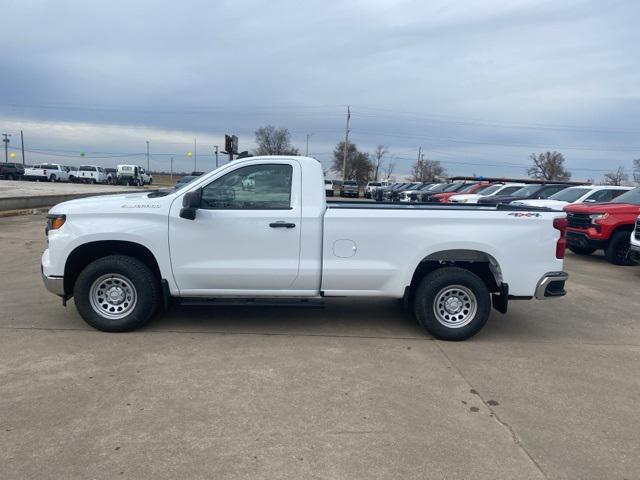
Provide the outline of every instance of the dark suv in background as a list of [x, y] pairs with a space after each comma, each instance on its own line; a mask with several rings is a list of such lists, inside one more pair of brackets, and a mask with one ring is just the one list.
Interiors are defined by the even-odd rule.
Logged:
[[17, 180], [22, 178], [24, 174], [24, 166], [20, 163], [0, 163], [0, 178], [11, 180]]

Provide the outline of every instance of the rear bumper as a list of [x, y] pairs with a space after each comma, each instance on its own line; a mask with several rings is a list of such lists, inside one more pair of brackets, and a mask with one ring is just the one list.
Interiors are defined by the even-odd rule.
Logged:
[[590, 237], [585, 233], [580, 233], [573, 231], [567, 230], [566, 235], [567, 246], [573, 246], [588, 249], [602, 249], [606, 248], [607, 242], [606, 240], [598, 239], [594, 239]]
[[568, 274], [565, 272], [547, 272], [538, 282], [535, 292], [535, 297], [540, 300], [558, 297], [566, 295], [566, 290], [564, 289], [565, 283], [568, 278]]
[[64, 297], [66, 294], [64, 290], [64, 277], [50, 276], [45, 275], [41, 265], [41, 274], [43, 282], [47, 290], [56, 295]]

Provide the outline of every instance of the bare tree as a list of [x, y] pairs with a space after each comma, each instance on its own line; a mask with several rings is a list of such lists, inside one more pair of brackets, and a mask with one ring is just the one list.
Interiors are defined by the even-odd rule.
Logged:
[[638, 159], [634, 159], [633, 162], [633, 177], [635, 182], [639, 184], [640, 184], [640, 158]]
[[384, 176], [385, 176], [385, 180], [390, 178], [395, 168], [396, 163], [395, 161], [395, 157], [392, 156], [387, 163], [383, 170]]
[[255, 131], [255, 141], [258, 147], [253, 151], [255, 155], [299, 155], [299, 150], [291, 145], [290, 134], [287, 128], [277, 128], [272, 125], [268, 125]]
[[564, 164], [565, 159], [561, 153], [555, 151], [551, 152], [547, 151], [539, 154], [532, 153], [529, 158], [533, 162], [533, 166], [528, 169], [528, 174], [533, 178], [545, 180], [565, 181], [571, 179], [571, 173], [565, 169]]
[[[368, 181], [371, 177], [374, 167], [369, 158], [369, 153], [360, 152], [355, 144], [349, 142], [348, 146], [346, 168], [346, 180], [355, 180], [361, 183]], [[336, 146], [333, 153], [334, 156], [332, 166], [333, 170], [340, 173], [343, 171], [344, 149], [344, 142], [339, 142]]]
[[440, 161], [427, 159], [419, 159], [413, 166], [411, 171], [412, 181], [419, 181], [421, 182], [438, 180], [446, 174], [445, 168], [441, 165]]
[[387, 147], [379, 143], [376, 148], [374, 156], [374, 173], [373, 177], [374, 181], [378, 181], [379, 172], [382, 164], [384, 155], [386, 155], [389, 151]]
[[619, 186], [628, 181], [629, 176], [624, 172], [624, 168], [620, 165], [615, 172], [609, 172], [604, 174], [603, 184], [608, 185], [612, 185]]

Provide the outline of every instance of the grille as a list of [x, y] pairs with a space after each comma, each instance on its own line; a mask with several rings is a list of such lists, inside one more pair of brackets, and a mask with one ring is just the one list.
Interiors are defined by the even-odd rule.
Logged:
[[568, 227], [585, 229], [591, 227], [591, 220], [588, 214], [584, 214], [568, 213], [567, 216], [567, 223]]
[[635, 239], [640, 240], [640, 217], [639, 217], [636, 222], [635, 229], [635, 234], [634, 232]]

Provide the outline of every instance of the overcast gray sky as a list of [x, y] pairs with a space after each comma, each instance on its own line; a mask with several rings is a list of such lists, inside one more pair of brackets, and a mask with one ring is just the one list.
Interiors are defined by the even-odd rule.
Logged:
[[294, 143], [304, 153], [306, 133], [311, 134], [310, 153], [328, 164], [334, 144], [343, 138], [346, 105], [352, 105], [351, 139], [361, 149], [371, 152], [381, 142], [396, 156], [397, 173], [407, 173], [421, 145], [427, 157], [443, 161], [449, 173], [523, 176], [529, 153], [548, 149], [562, 151], [576, 179], [597, 178], [621, 164], [630, 172], [632, 159], [640, 157], [640, 28], [640, 2], [583, 0], [381, 1], [134, 1], [4, 1], [0, 44], [3, 48], [0, 75], [0, 131], [12, 133], [11, 146], [19, 147], [19, 130], [24, 130], [28, 162], [47, 160], [68, 164], [97, 163], [107, 166], [132, 160], [143, 164], [145, 158], [125, 155], [144, 153], [146, 139], [151, 143], [152, 168], [167, 169], [172, 154], [178, 169], [190, 170], [194, 161], [186, 157], [197, 137], [199, 170], [212, 168], [211, 145], [222, 145], [225, 132], [239, 135], [241, 149], [253, 149], [253, 131], [266, 123], [290, 128]]

